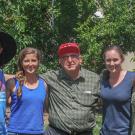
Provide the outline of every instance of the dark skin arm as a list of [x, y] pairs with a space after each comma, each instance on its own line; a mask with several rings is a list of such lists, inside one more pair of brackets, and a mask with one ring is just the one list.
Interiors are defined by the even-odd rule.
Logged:
[[11, 94], [13, 91], [15, 86], [15, 82], [14, 79], [8, 79], [6, 82], [6, 93], [7, 101], [6, 99], [7, 103], [7, 106], [10, 105], [11, 101]]

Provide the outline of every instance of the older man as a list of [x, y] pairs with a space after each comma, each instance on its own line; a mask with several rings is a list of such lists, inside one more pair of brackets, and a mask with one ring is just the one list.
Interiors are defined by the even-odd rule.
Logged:
[[99, 78], [97, 74], [87, 70], [81, 67], [82, 62], [82, 58], [80, 54], [80, 49], [78, 44], [76, 43], [64, 43], [59, 46], [58, 52], [60, 68], [59, 70], [50, 71], [42, 75], [42, 76], [46, 81], [48, 85], [49, 91], [49, 126], [46, 132], [45, 131], [45, 135], [92, 135], [92, 130], [95, 125], [95, 109], [97, 104], [99, 89]]

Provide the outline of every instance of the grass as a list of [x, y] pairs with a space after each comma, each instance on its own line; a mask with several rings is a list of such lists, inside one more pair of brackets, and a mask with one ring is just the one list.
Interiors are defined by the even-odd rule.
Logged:
[[101, 115], [97, 115], [96, 118], [96, 125], [93, 132], [94, 135], [99, 135], [100, 130], [101, 128], [102, 116]]

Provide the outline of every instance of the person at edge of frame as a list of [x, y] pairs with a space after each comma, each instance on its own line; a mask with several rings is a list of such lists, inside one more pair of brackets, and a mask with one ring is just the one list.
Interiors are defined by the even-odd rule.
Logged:
[[13, 37], [7, 33], [1, 31], [0, 34], [0, 68], [1, 66], [0, 73], [0, 135], [5, 135], [7, 134], [6, 123], [5, 117], [6, 113], [6, 92], [5, 79], [4, 74], [2, 70], [2, 66], [3, 66], [9, 62], [14, 56], [16, 53], [16, 43]]
[[131, 101], [132, 110], [131, 119], [131, 135], [135, 135], [135, 79], [134, 82], [133, 88], [134, 87], [133, 89]]
[[60, 68], [57, 70], [52, 70], [45, 73], [40, 76], [46, 81], [46, 82], [48, 86], [48, 99], [49, 104], [48, 108], [49, 112], [49, 125], [45, 133], [45, 135], [92, 135], [93, 128], [95, 125], [95, 113], [97, 108], [100, 88], [99, 77], [96, 73], [89, 71], [81, 67], [82, 63], [82, 57], [81, 57], [79, 45], [77, 43], [73, 43], [69, 42], [71, 43], [64, 43], [59, 46], [58, 51], [58, 55]]
[[122, 68], [122, 64], [124, 60], [124, 55], [120, 47], [116, 45], [113, 45], [106, 47], [103, 53], [104, 63], [105, 61], [106, 70], [104, 70], [101, 81], [101, 91], [100, 95], [103, 102], [103, 120], [100, 135], [131, 135], [131, 99], [133, 91], [133, 82], [135, 78], [135, 72], [125, 70]]

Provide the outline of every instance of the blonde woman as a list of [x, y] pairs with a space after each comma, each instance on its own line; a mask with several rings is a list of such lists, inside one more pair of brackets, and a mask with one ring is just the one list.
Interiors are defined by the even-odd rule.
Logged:
[[38, 50], [34, 48], [25, 48], [20, 52], [19, 57], [18, 63], [20, 74], [19, 72], [18, 78], [15, 78], [8, 81], [8, 87], [9, 89], [7, 95], [9, 105], [10, 103], [11, 113], [8, 128], [8, 135], [22, 135], [29, 134], [36, 135], [42, 135], [44, 132], [44, 128], [43, 115], [45, 106], [45, 102], [47, 94], [47, 88], [46, 84], [43, 79], [40, 78], [37, 73], [37, 69], [38, 69], [41, 57], [39, 50]]

